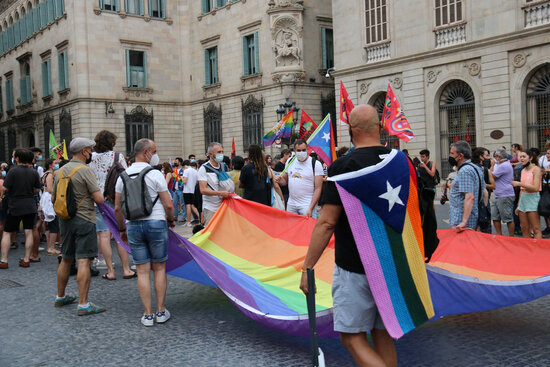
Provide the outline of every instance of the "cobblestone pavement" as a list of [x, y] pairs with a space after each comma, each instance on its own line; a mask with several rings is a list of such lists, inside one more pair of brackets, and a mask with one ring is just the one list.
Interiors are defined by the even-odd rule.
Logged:
[[[166, 303], [173, 317], [167, 324], [146, 328], [139, 323], [142, 309], [136, 286], [136, 280], [123, 280], [119, 259], [115, 256], [117, 281], [107, 281], [99, 277], [91, 278], [90, 300], [107, 308], [106, 313], [85, 317], [76, 316], [76, 304], [54, 309], [53, 304], [56, 288], [57, 258], [41, 253], [42, 262], [25, 269], [17, 267], [17, 259], [23, 255], [22, 246], [10, 252], [10, 269], [0, 271], [0, 366], [285, 366], [310, 366], [309, 339], [289, 336], [263, 328], [238, 312], [219, 290], [170, 276]], [[550, 366], [550, 318], [550, 296], [530, 303], [486, 312], [449, 317], [423, 326], [396, 342], [400, 366]], [[327, 366], [354, 366], [353, 361], [338, 339], [321, 339], [320, 344], [325, 354]], [[77, 294], [75, 277], [71, 277], [68, 288], [69, 293]], [[191, 230], [179, 226], [178, 231], [188, 235]], [[7, 280], [23, 285], [10, 288]], [[438, 208], [438, 213], [445, 213], [446, 209]]]

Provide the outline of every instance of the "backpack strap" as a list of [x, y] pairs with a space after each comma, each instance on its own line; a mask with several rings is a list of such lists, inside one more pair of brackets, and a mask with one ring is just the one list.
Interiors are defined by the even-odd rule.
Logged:
[[481, 182], [482, 178], [481, 176], [474, 165], [470, 163], [466, 163], [462, 165], [457, 169], [457, 172], [464, 166], [466, 165], [471, 166], [474, 170], [478, 179], [479, 187], [478, 192], [479, 194], [478, 203], [482, 201], [483, 201], [482, 189], [482, 185]]
[[[148, 187], [146, 186], [145, 177], [149, 172], [154, 170], [154, 168], [150, 166], [148, 167], [147, 167], [140, 172], [139, 173], [137, 179], [141, 179], [142, 181], [142, 189]], [[156, 204], [159, 199], [159, 195], [157, 195], [157, 197], [153, 200], [152, 207]], [[142, 196], [142, 202], [144, 208], [145, 206], [145, 195]]]
[[310, 157], [312, 158], [312, 167], [313, 177], [313, 181], [314, 191], [315, 189], [315, 168], [317, 160], [318, 159], [314, 157]]

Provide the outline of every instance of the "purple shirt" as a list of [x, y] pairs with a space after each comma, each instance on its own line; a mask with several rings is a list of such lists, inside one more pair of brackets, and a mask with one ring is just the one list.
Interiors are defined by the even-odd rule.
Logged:
[[509, 160], [503, 162], [496, 165], [493, 171], [495, 178], [496, 189], [494, 191], [495, 197], [511, 197], [515, 196], [514, 188], [511, 183], [513, 180], [513, 168]]

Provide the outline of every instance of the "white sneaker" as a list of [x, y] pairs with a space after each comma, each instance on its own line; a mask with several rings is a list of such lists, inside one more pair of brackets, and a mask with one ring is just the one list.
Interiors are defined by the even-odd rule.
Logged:
[[99, 258], [96, 263], [96, 265], [95, 263], [97, 269], [107, 269], [107, 267], [106, 263], [104, 259], [103, 260], [99, 260]]
[[130, 269], [134, 271], [136, 270], [136, 265], [134, 264], [130, 266]]
[[165, 311], [163, 312], [157, 312], [155, 316], [157, 324], [158, 323], [164, 323], [169, 320], [171, 316], [169, 311], [165, 308]]
[[38, 252], [42, 252], [46, 249], [43, 247], [39, 246], [38, 248]]
[[149, 327], [154, 325], [154, 315], [143, 315], [141, 318], [141, 323], [145, 326]]

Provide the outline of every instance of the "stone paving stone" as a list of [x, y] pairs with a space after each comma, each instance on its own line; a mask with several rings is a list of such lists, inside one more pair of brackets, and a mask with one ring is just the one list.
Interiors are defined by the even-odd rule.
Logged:
[[[25, 366], [210, 366], [290, 367], [310, 365], [309, 339], [290, 336], [266, 329], [241, 314], [219, 290], [169, 276], [166, 303], [173, 317], [165, 324], [147, 328], [140, 325], [142, 310], [135, 279], [123, 280], [119, 258], [115, 255], [117, 281], [107, 281], [98, 277], [92, 278], [89, 297], [91, 301], [107, 308], [106, 313], [78, 318], [75, 304], [59, 308], [52, 307], [56, 291], [57, 258], [41, 253], [42, 262], [25, 269], [18, 267], [17, 261], [24, 251], [21, 247], [9, 253], [10, 269], [0, 271], [0, 280], [11, 280], [24, 286], [0, 290], [0, 367]], [[427, 367], [456, 367], [550, 366], [550, 321], [547, 316], [550, 312], [550, 297], [545, 297], [533, 302], [500, 309], [472, 314], [451, 316], [425, 325], [406, 335], [396, 343], [400, 366]], [[354, 362], [338, 339], [320, 339], [320, 345], [325, 355], [327, 366], [353, 366]], [[78, 294], [74, 276], [69, 280], [68, 293]], [[178, 226], [178, 231], [189, 237], [192, 229]]]

